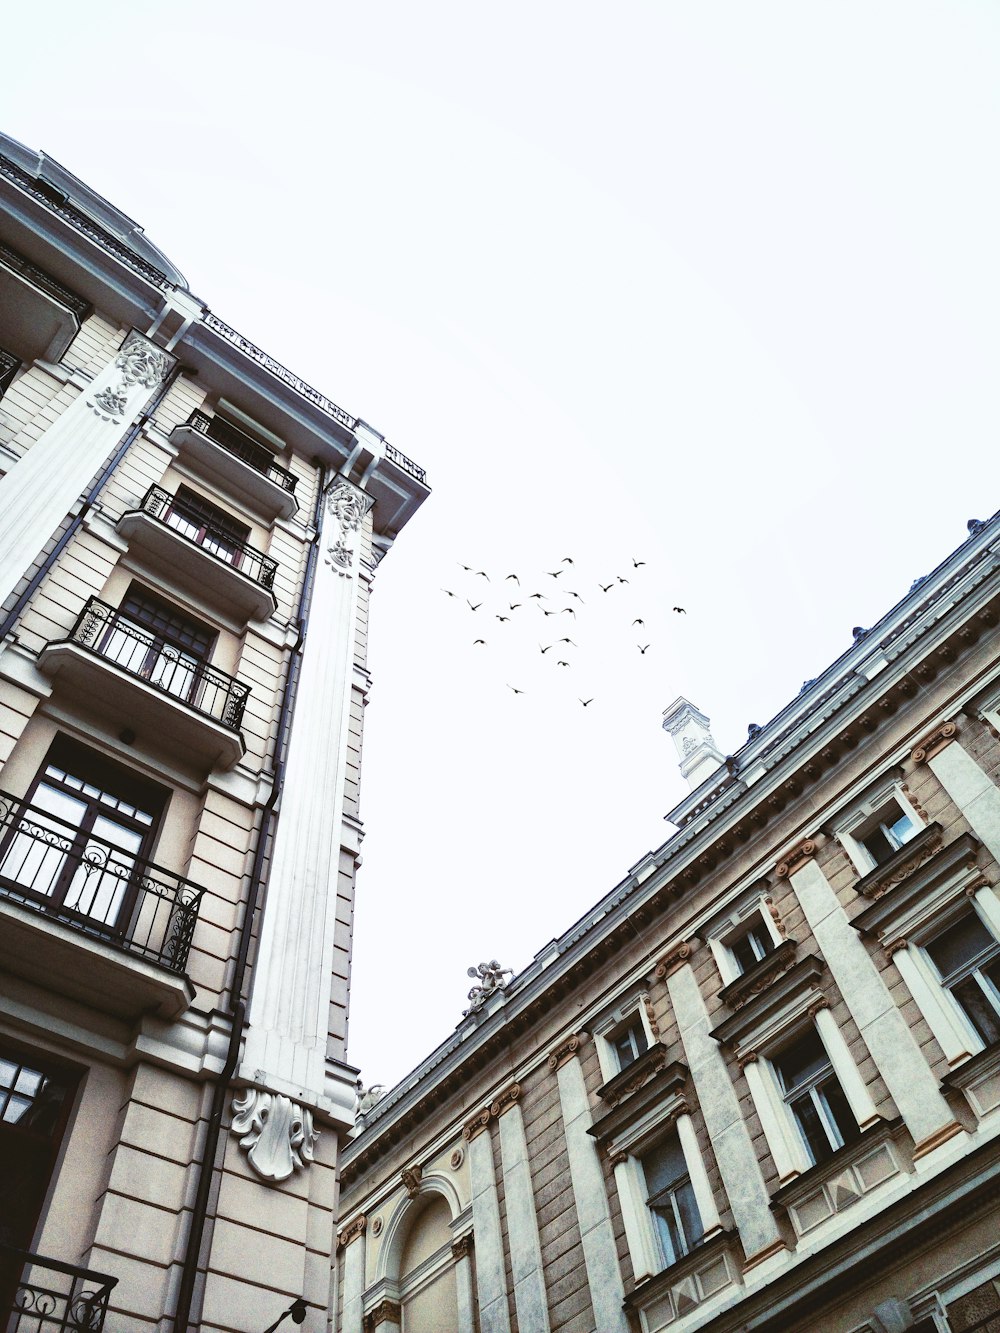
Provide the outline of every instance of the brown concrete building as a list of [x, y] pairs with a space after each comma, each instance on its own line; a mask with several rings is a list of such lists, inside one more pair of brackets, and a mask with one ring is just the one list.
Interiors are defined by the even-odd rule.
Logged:
[[338, 1325], [339, 1333], [596, 1333], [780, 1330], [832, 1333], [986, 1333], [1000, 1329], [1000, 898], [1000, 518], [970, 525], [970, 537], [875, 626], [855, 632], [853, 646], [732, 757], [717, 751], [704, 715], [682, 698], [664, 716], [692, 792], [668, 817], [677, 831], [517, 977], [487, 964], [466, 1018], [421, 1066], [365, 1111], [342, 1156]]
[[0, 137], [0, 1301], [3, 1329], [34, 1333], [64, 1328], [261, 1330], [302, 1299], [309, 1330], [328, 1327], [339, 1140], [354, 1122], [356, 1072], [344, 1062], [355, 870], [362, 834], [358, 808], [368, 598], [376, 564], [428, 493], [420, 467], [212, 314], [137, 225], [51, 160]]

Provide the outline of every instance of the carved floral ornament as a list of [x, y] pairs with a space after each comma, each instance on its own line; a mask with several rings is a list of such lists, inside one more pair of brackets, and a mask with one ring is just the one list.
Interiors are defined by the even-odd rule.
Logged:
[[124, 417], [132, 390], [139, 386], [148, 392], [157, 388], [165, 379], [176, 359], [133, 330], [129, 335], [115, 359], [114, 366], [119, 372], [118, 380], [86, 399], [88, 406], [99, 416], [118, 424]]
[[310, 1111], [293, 1102], [284, 1095], [248, 1088], [242, 1096], [234, 1099], [231, 1132], [240, 1136], [240, 1146], [247, 1151], [248, 1162], [259, 1177], [276, 1184], [287, 1179], [296, 1171], [313, 1161], [313, 1146], [318, 1137]]
[[453, 1257], [457, 1260], [468, 1257], [471, 1253], [473, 1245], [473, 1238], [472, 1233], [467, 1233], [454, 1241], [451, 1246]]
[[371, 1333], [382, 1324], [387, 1323], [400, 1325], [402, 1317], [402, 1310], [399, 1303], [385, 1298], [364, 1317], [364, 1326], [366, 1333]]
[[357, 534], [360, 530], [365, 515], [373, 503], [372, 499], [344, 480], [339, 480], [327, 494], [326, 508], [335, 525], [331, 540], [327, 543], [324, 558], [325, 562], [341, 577], [351, 577]]

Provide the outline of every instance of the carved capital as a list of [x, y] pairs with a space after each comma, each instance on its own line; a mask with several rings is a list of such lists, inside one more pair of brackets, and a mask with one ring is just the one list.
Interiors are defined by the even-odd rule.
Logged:
[[462, 1131], [463, 1137], [467, 1142], [472, 1140], [475, 1136], [489, 1126], [490, 1114], [489, 1109], [484, 1109], [472, 1117], [464, 1126]]
[[623, 1164], [628, 1161], [629, 1154], [616, 1148], [614, 1145], [609, 1145], [607, 1152], [609, 1162], [613, 1168]]
[[240, 1146], [247, 1151], [248, 1160], [255, 1173], [263, 1179], [276, 1184], [289, 1178], [294, 1171], [306, 1167], [313, 1159], [313, 1146], [319, 1134], [313, 1129], [312, 1113], [283, 1095], [248, 1087], [243, 1096], [234, 1098], [231, 1132], [240, 1136]]
[[925, 737], [911, 753], [911, 759], [916, 764], [921, 764], [927, 762], [942, 750], [956, 738], [958, 729], [955, 722], [949, 721], [939, 726]]
[[759, 1058], [757, 1052], [751, 1049], [744, 1054], [738, 1061], [739, 1066], [741, 1070], [750, 1064], [757, 1062]]
[[114, 369], [118, 372], [117, 377], [87, 399], [87, 404], [99, 417], [117, 424], [124, 420], [134, 388], [138, 387], [149, 393], [163, 383], [177, 359], [134, 330], [129, 334], [114, 361]]
[[899, 938], [886, 945], [884, 949], [886, 956], [890, 958], [896, 953], [907, 948], [909, 943], [907, 939], [903, 938]]
[[327, 494], [326, 507], [334, 525], [330, 540], [324, 542], [325, 548], [324, 561], [341, 577], [351, 577], [356, 541], [356, 534], [360, 531], [365, 515], [372, 504], [371, 498], [347, 481], [340, 479]]
[[816, 854], [817, 847], [816, 842], [812, 839], [806, 839], [783, 858], [777, 865], [775, 871], [776, 876], [781, 879], [789, 878]]
[[549, 1070], [554, 1071], [578, 1053], [581, 1042], [579, 1035], [573, 1034], [555, 1047], [548, 1057], [547, 1064]]
[[811, 1002], [808, 1007], [807, 1012], [809, 1016], [814, 1018], [821, 1011], [830, 1007], [828, 999], [821, 995]]
[[402, 1169], [401, 1178], [404, 1187], [409, 1198], [414, 1198], [418, 1194], [422, 1176], [422, 1168], [416, 1164], [411, 1168]]
[[694, 941], [682, 941], [673, 946], [663, 957], [657, 965], [654, 971], [654, 975], [658, 980], [663, 980], [681, 967], [689, 960], [694, 949]]
[[494, 1118], [498, 1118], [513, 1106], [518, 1100], [521, 1094], [521, 1086], [515, 1082], [499, 1093], [490, 1106], [490, 1113]]
[[460, 1237], [452, 1243], [451, 1249], [454, 1259], [457, 1261], [470, 1256], [473, 1246], [473, 1237], [471, 1232]]
[[337, 1246], [338, 1250], [347, 1248], [352, 1242], [363, 1234], [366, 1228], [367, 1220], [365, 1214], [360, 1214], [338, 1234]]
[[381, 1325], [388, 1323], [401, 1324], [402, 1318], [401, 1307], [399, 1303], [385, 1298], [365, 1316], [364, 1321], [365, 1333], [371, 1333]]

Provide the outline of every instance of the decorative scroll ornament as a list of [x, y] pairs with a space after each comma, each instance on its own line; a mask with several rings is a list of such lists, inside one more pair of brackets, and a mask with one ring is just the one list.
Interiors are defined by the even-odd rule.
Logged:
[[574, 1056], [580, 1048], [580, 1039], [577, 1034], [573, 1034], [555, 1047], [548, 1057], [547, 1064], [550, 1070], [556, 1070]]
[[331, 543], [327, 545], [324, 561], [342, 577], [349, 577], [353, 565], [354, 549], [353, 537], [359, 530], [371, 501], [347, 482], [341, 481], [330, 492], [327, 498], [327, 510], [338, 526]]
[[506, 984], [504, 977], [513, 977], [513, 970], [501, 967], [496, 959], [487, 963], [483, 962], [476, 967], [467, 968], [467, 976], [477, 979], [477, 984], [470, 989], [467, 997], [470, 1002], [469, 1008], [463, 1011], [463, 1018], [481, 1010], [489, 997], [498, 991], [504, 991]]
[[128, 336], [113, 365], [120, 372], [118, 381], [105, 387], [88, 400], [88, 405], [98, 415], [117, 424], [124, 418], [131, 390], [138, 385], [148, 391], [155, 389], [164, 381], [175, 359], [134, 331]]
[[293, 1102], [286, 1096], [250, 1088], [233, 1102], [234, 1117], [231, 1127], [233, 1134], [241, 1135], [240, 1146], [247, 1150], [249, 1162], [257, 1174], [265, 1180], [281, 1183], [313, 1160], [313, 1146], [319, 1134], [314, 1131], [311, 1112]]

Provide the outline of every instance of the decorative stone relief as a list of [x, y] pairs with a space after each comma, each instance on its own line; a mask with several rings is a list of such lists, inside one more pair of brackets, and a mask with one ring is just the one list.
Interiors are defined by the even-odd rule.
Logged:
[[491, 1104], [490, 1113], [494, 1118], [498, 1118], [506, 1111], [516, 1104], [521, 1095], [521, 1087], [516, 1081], [500, 1092]]
[[944, 749], [957, 735], [957, 727], [954, 722], [950, 721], [941, 725], [923, 739], [917, 747], [911, 752], [911, 759], [916, 764], [924, 763]]
[[453, 1257], [457, 1260], [468, 1257], [472, 1251], [473, 1241], [472, 1233], [469, 1233], [460, 1237], [452, 1243], [452, 1251]]
[[688, 961], [693, 951], [694, 945], [692, 941], [682, 941], [677, 944], [663, 957], [654, 970], [654, 975], [658, 980], [663, 980]]
[[788, 878], [793, 874], [815, 855], [817, 848], [815, 840], [807, 839], [789, 853], [776, 867], [775, 874], [780, 879]]
[[350, 577], [354, 558], [354, 537], [360, 529], [366, 512], [371, 505], [371, 500], [346, 481], [340, 481], [330, 491], [327, 498], [327, 511], [337, 525], [332, 541], [327, 544], [324, 561], [342, 577]]
[[337, 1243], [337, 1249], [344, 1249], [364, 1233], [367, 1225], [367, 1217], [363, 1214], [359, 1214], [339, 1232]]
[[403, 1169], [401, 1173], [401, 1180], [408, 1196], [411, 1199], [415, 1198], [419, 1191], [422, 1175], [422, 1169], [419, 1164], [415, 1164], [412, 1168]]
[[471, 978], [476, 978], [478, 983], [469, 990], [467, 998], [470, 1002], [469, 1008], [463, 1011], [463, 1017], [479, 1011], [491, 995], [506, 988], [504, 977], [513, 977], [513, 969], [502, 968], [495, 959], [487, 963], [481, 963], [476, 967], [469, 967], [466, 974]]
[[165, 379], [176, 359], [136, 332], [132, 332], [127, 338], [113, 364], [120, 373], [118, 381], [107, 386], [87, 399], [88, 406], [100, 417], [118, 424], [124, 417], [132, 389], [138, 385], [148, 391], [158, 387]]
[[231, 1127], [233, 1134], [241, 1135], [240, 1146], [246, 1149], [250, 1165], [261, 1178], [275, 1182], [285, 1181], [297, 1170], [307, 1166], [313, 1159], [313, 1146], [319, 1134], [313, 1129], [312, 1112], [292, 1102], [287, 1096], [251, 1088], [233, 1101], [234, 1116]]
[[549, 1069], [554, 1071], [576, 1054], [580, 1046], [580, 1038], [577, 1034], [573, 1034], [555, 1047], [548, 1057], [547, 1064]]

